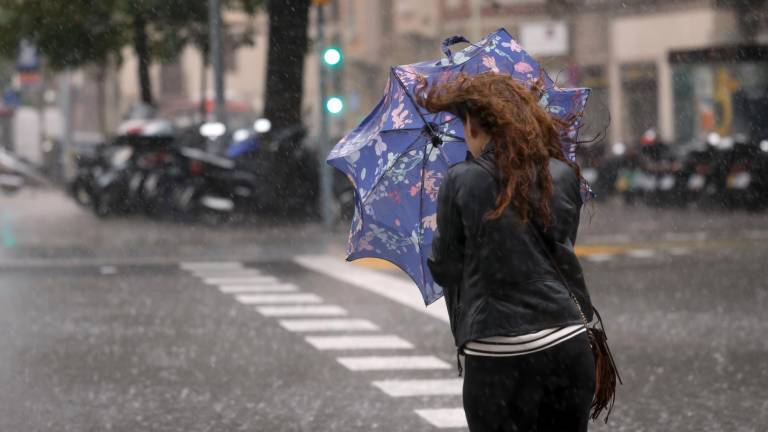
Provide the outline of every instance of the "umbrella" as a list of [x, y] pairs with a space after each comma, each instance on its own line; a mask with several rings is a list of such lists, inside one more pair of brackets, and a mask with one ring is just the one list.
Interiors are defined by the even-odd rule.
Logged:
[[553, 81], [504, 29], [499, 29], [480, 41], [454, 54], [450, 52], [450, 45], [468, 40], [457, 35], [442, 42], [445, 59], [392, 67], [384, 96], [373, 110], [362, 122], [339, 141], [328, 156], [327, 162], [347, 175], [355, 188], [356, 208], [347, 245], [348, 261], [366, 257], [380, 258], [390, 261], [408, 274], [418, 286], [427, 305], [442, 297], [442, 290], [433, 280], [426, 264], [436, 224], [436, 203], [438, 190], [448, 167], [464, 160], [466, 152], [461, 121], [448, 113], [428, 114], [418, 107], [413, 98], [420, 77], [430, 85], [452, 79], [457, 73], [476, 74], [490, 71], [509, 74], [521, 82], [531, 85], [542, 76], [545, 89], [540, 102], [552, 115], [562, 118], [577, 119], [563, 135], [563, 151], [571, 160], [575, 159], [576, 137], [579, 119], [589, 93], [589, 89], [560, 89]]

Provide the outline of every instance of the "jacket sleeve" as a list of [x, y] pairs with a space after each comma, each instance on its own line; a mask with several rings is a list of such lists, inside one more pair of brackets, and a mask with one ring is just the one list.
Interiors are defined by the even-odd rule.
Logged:
[[[439, 190], [437, 208], [437, 228], [433, 235], [431, 255], [428, 261], [428, 265], [435, 282], [445, 290], [455, 290], [461, 282], [463, 274], [464, 252], [465, 242], [461, 216], [456, 203], [455, 187], [454, 185], [455, 179], [449, 170]], [[446, 300], [450, 297], [446, 291]]]
[[574, 218], [569, 235], [571, 246], [575, 247], [580, 220], [581, 210], [583, 205], [583, 201], [581, 191], [581, 180], [574, 174], [571, 182], [570, 195], [572, 204], [575, 208], [574, 214]]

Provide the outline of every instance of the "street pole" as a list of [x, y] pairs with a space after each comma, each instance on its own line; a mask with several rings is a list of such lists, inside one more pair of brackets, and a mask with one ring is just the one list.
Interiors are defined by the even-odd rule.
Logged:
[[318, 151], [318, 156], [320, 179], [320, 201], [322, 221], [324, 226], [328, 228], [332, 227], [334, 221], [332, 205], [333, 196], [332, 169], [326, 162], [326, 156], [329, 150], [328, 146], [329, 142], [328, 122], [329, 118], [324, 105], [327, 97], [326, 90], [327, 73], [325, 65], [322, 64], [322, 54], [324, 46], [324, 6], [318, 4], [316, 7], [316, 33], [317, 41], [316, 45], [317, 57], [317, 63], [319, 67], [319, 80], [318, 85], [320, 121]]
[[71, 89], [72, 83], [72, 73], [70, 69], [66, 69], [59, 78], [59, 98], [58, 96], [59, 107], [63, 115], [63, 119], [64, 125], [61, 140], [61, 159], [60, 161], [63, 180], [67, 183], [74, 175], [74, 169], [73, 162], [75, 151], [73, 140], [73, 124], [72, 101]]
[[[214, 109], [214, 121], [227, 125], [225, 102], [225, 88], [223, 64], [222, 29], [221, 9], [220, 0], [209, 0], [210, 53], [212, 57], [211, 63], [213, 67], [215, 100]], [[216, 146], [219, 151], [220, 141], [217, 139]]]

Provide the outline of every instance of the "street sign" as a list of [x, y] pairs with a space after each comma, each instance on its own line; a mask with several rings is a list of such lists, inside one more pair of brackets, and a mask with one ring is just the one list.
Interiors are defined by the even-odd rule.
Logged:
[[37, 47], [31, 42], [25, 39], [22, 39], [19, 45], [19, 49], [16, 61], [16, 69], [20, 72], [29, 72], [38, 71], [40, 64], [40, 59], [37, 51]]

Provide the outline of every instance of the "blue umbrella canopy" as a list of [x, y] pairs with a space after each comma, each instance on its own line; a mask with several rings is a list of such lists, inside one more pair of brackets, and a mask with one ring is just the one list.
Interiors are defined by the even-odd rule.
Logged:
[[585, 88], [561, 89], [504, 29], [500, 29], [480, 41], [454, 54], [450, 52], [449, 45], [467, 40], [461, 37], [448, 38], [443, 44], [444, 59], [391, 67], [384, 96], [368, 116], [337, 143], [327, 158], [328, 163], [346, 174], [354, 186], [356, 197], [356, 209], [349, 235], [347, 250], [349, 261], [365, 257], [380, 258], [390, 261], [408, 274], [419, 288], [426, 304], [430, 304], [442, 296], [442, 289], [434, 282], [427, 266], [427, 261], [436, 224], [437, 194], [444, 175], [450, 166], [464, 160], [467, 152], [461, 121], [449, 113], [427, 113], [416, 104], [413, 96], [421, 78], [430, 85], [452, 79], [459, 73], [474, 74], [489, 72], [508, 74], [522, 83], [531, 86], [541, 77], [544, 81], [544, 91], [539, 103], [554, 116], [568, 120], [570, 127], [562, 133], [563, 154], [574, 161], [580, 119], [590, 90]]

